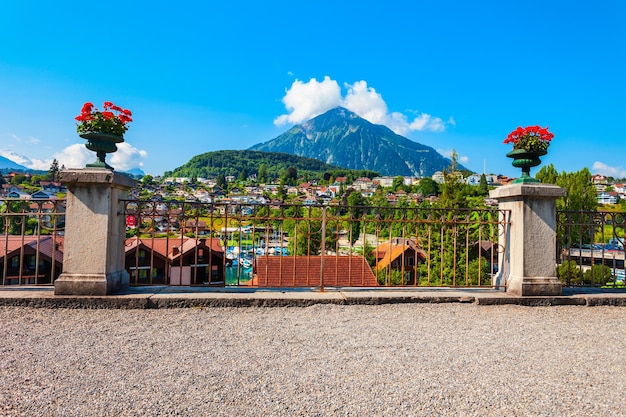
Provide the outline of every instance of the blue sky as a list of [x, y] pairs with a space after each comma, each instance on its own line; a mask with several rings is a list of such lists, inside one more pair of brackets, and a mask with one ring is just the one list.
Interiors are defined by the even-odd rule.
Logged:
[[626, 178], [626, 2], [619, 0], [579, 4], [561, 1], [340, 1], [220, 1], [55, 2], [34, 0], [2, 2], [0, 14], [0, 155], [33, 168], [47, 169], [54, 157], [67, 167], [81, 167], [95, 158], [75, 131], [75, 117], [86, 100], [101, 106], [104, 100], [132, 110], [134, 115], [121, 150], [106, 159], [117, 169], [139, 168], [156, 176], [182, 165], [195, 155], [220, 149], [243, 149], [274, 138], [293, 125], [342, 104], [371, 121], [387, 125], [408, 138], [448, 154], [454, 148], [465, 166], [474, 171], [520, 176], [505, 155], [511, 148], [501, 142], [516, 126], [545, 125], [556, 135], [543, 164], [553, 163], [558, 171], [574, 171], [587, 167], [594, 173]]

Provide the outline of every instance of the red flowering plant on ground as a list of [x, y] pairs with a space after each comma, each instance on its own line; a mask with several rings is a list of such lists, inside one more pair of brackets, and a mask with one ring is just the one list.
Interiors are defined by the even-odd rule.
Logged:
[[132, 122], [132, 115], [131, 111], [115, 105], [111, 102], [105, 101], [103, 104], [103, 110], [101, 111], [94, 107], [93, 103], [87, 102], [83, 105], [80, 115], [74, 118], [79, 122], [77, 125], [77, 131], [79, 134], [84, 133], [104, 133], [122, 137], [128, 128], [127, 124]]
[[512, 143], [514, 150], [521, 149], [531, 152], [545, 152], [549, 146], [554, 134], [548, 131], [548, 127], [544, 128], [537, 126], [528, 126], [524, 128], [519, 127], [510, 133], [504, 141], [505, 144]]

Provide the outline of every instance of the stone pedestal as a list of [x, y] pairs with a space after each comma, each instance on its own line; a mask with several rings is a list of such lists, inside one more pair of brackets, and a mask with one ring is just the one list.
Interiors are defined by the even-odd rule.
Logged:
[[499, 258], [499, 273], [494, 279], [494, 285], [506, 285], [507, 293], [524, 296], [548, 296], [561, 295], [562, 286], [556, 275], [556, 199], [566, 194], [565, 190], [557, 186], [544, 184], [513, 184], [490, 191], [490, 197], [497, 199], [501, 210], [510, 210], [510, 224], [506, 232], [500, 234], [500, 245], [507, 249]]
[[124, 267], [125, 220], [120, 199], [127, 198], [129, 190], [136, 185], [136, 181], [125, 175], [106, 169], [74, 169], [60, 172], [60, 179], [68, 189], [67, 200], [63, 268], [63, 272], [55, 282], [55, 295], [108, 295], [129, 284], [129, 276]]

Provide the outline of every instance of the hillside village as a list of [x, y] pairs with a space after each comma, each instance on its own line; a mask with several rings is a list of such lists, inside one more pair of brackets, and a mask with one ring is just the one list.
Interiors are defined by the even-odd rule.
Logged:
[[[303, 182], [296, 185], [283, 185], [282, 191], [279, 179], [265, 184], [258, 183], [253, 176], [241, 182], [235, 176], [226, 176], [221, 187], [216, 179], [180, 177], [154, 178], [146, 175], [139, 183], [139, 187], [132, 191], [131, 197], [138, 199], [198, 201], [202, 203], [233, 202], [248, 204], [260, 204], [289, 202], [310, 205], [320, 204], [327, 205], [341, 205], [341, 198], [347, 189], [359, 191], [364, 198], [371, 198], [379, 187], [386, 191], [387, 203], [394, 205], [403, 200], [417, 204], [425, 200], [433, 202], [438, 200], [438, 192], [426, 193], [405, 191], [418, 189], [424, 178], [383, 176], [371, 178], [361, 177], [349, 182], [346, 177], [331, 178], [332, 182], [326, 181]], [[3, 177], [4, 181], [0, 190], [0, 198], [31, 200], [55, 200], [63, 197], [66, 192], [64, 185], [58, 181], [41, 180], [36, 184], [32, 183], [31, 178], [38, 178], [26, 173], [10, 172]], [[598, 173], [591, 177], [597, 193], [597, 201], [599, 205], [615, 205], [626, 200], [626, 182], [616, 182]], [[510, 184], [515, 178], [490, 174], [485, 176], [486, 185], [491, 188]], [[465, 176], [460, 172], [455, 172], [455, 176], [469, 186], [480, 186], [482, 175], [472, 174]], [[437, 171], [428, 179], [439, 186], [445, 182], [444, 172]], [[485, 206], [495, 205], [495, 201], [485, 197]]]
[[[399, 200], [407, 200], [414, 203], [419, 203], [426, 199], [436, 202], [438, 192], [426, 194], [419, 192], [408, 192], [404, 189], [418, 187], [424, 178], [383, 176], [371, 178], [361, 177], [349, 182], [346, 177], [339, 177], [330, 183], [322, 181], [304, 182], [297, 185], [284, 185], [283, 192], [279, 190], [281, 186], [279, 180], [266, 184], [259, 184], [251, 181], [246, 185], [239, 185], [234, 176], [228, 176], [224, 178], [228, 184], [236, 184], [227, 191], [219, 187], [215, 179], [176, 177], [164, 178], [161, 185], [144, 188], [157, 194], [164, 198], [167, 196], [206, 203], [219, 202], [261, 203], [292, 202], [292, 203], [334, 205], [340, 204], [344, 192], [349, 189], [359, 191], [364, 198], [371, 198], [379, 187], [385, 188], [388, 202], [393, 205], [397, 204]], [[510, 183], [512, 179], [503, 176], [487, 175], [485, 179], [488, 186], [498, 186]], [[473, 174], [464, 178], [460, 172], [456, 176], [469, 185], [476, 186], [480, 184], [481, 175]], [[445, 180], [444, 174], [438, 170], [430, 179], [436, 184], [443, 184]], [[401, 180], [402, 187], [393, 191], [394, 186]]]

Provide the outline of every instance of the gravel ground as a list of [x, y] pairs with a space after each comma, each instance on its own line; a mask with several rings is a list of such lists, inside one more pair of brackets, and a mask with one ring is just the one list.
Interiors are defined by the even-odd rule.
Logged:
[[0, 308], [0, 415], [57, 416], [217, 415], [232, 416], [569, 416], [626, 416], [626, 309], [613, 307], [536, 307], [504, 306], [490, 307], [462, 304], [397, 304], [370, 306], [317, 305], [305, 308], [228, 308], [153, 310], [88, 310]]

